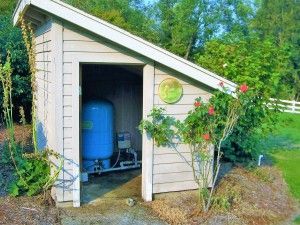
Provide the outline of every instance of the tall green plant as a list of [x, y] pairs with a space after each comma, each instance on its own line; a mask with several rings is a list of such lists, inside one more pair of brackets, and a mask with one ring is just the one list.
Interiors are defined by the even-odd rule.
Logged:
[[[0, 79], [3, 91], [3, 109], [4, 119], [8, 136], [7, 141], [4, 146], [9, 153], [11, 161], [16, 171], [17, 177], [10, 186], [9, 190], [11, 195], [15, 196], [26, 193], [28, 196], [34, 195], [47, 190], [53, 185], [57, 178], [60, 171], [61, 171], [63, 163], [63, 159], [56, 153], [48, 149], [40, 152], [30, 153], [25, 153], [22, 144], [18, 143], [15, 138], [15, 132], [13, 116], [12, 87], [12, 70], [9, 56], [4, 64], [0, 64]], [[57, 167], [48, 157], [54, 157], [59, 160], [59, 164]], [[25, 124], [24, 111], [20, 109], [21, 114], [23, 114], [23, 118], [21, 119]], [[52, 175], [50, 174], [51, 170], [54, 171]]]
[[16, 172], [19, 178], [19, 183], [23, 185], [24, 186], [28, 187], [28, 185], [24, 178], [20, 169], [18, 165], [20, 161], [20, 152], [17, 144], [15, 139], [13, 114], [12, 91], [12, 78], [11, 80], [12, 70], [9, 56], [3, 66], [0, 62], [0, 78], [2, 86], [3, 92], [3, 109], [4, 119], [7, 131], [8, 136], [8, 140], [6, 144], [5, 142], [5, 147], [8, 148], [8, 151], [10, 155], [11, 160], [16, 170]]
[[[12, 92], [13, 88], [12, 81], [12, 70], [10, 59], [9, 56], [3, 66], [0, 62], [0, 80], [2, 85], [3, 95], [3, 111], [5, 123], [8, 135], [8, 139], [5, 146], [10, 153], [10, 157], [16, 171], [17, 177], [10, 186], [10, 194], [14, 196], [25, 194], [31, 196], [47, 190], [54, 184], [63, 165], [63, 159], [59, 154], [45, 148], [43, 151], [38, 151], [37, 146], [36, 117], [36, 79], [35, 75], [36, 71], [35, 62], [35, 44], [33, 40], [33, 32], [30, 27], [22, 19], [21, 21], [23, 34], [28, 54], [31, 75], [32, 97], [32, 119], [33, 145], [34, 149], [33, 153], [25, 153], [22, 145], [16, 142], [15, 137], [14, 129]], [[24, 109], [20, 108], [21, 118], [21, 122], [25, 123]], [[57, 158], [58, 164], [53, 163], [50, 158]]]
[[37, 92], [36, 85], [36, 71], [37, 73], [36, 64], [36, 59], [35, 42], [33, 30], [29, 24], [28, 25], [22, 17], [20, 21], [21, 22], [21, 26], [23, 39], [27, 50], [28, 58], [28, 62], [30, 71], [31, 79], [32, 102], [31, 112], [32, 118], [32, 138], [34, 150], [36, 152], [38, 151], [37, 140], [37, 128], [36, 107], [37, 95], [36, 90]]

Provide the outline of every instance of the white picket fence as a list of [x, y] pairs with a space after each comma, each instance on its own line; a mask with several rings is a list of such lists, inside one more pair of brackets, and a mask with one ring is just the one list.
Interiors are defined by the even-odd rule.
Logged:
[[284, 100], [271, 98], [272, 101], [276, 101], [278, 106], [279, 106], [283, 109], [281, 110], [288, 113], [295, 113], [300, 114], [300, 102], [294, 101]]

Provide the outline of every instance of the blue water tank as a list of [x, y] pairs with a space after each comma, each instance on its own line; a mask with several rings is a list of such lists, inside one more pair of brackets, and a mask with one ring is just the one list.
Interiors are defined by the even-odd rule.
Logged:
[[102, 165], [104, 169], [110, 168], [110, 159], [113, 153], [113, 149], [114, 119], [114, 110], [111, 102], [103, 100], [98, 101], [92, 101], [88, 102], [83, 105], [82, 122], [82, 148], [83, 168], [87, 171], [92, 171], [94, 168], [95, 160], [102, 161]]

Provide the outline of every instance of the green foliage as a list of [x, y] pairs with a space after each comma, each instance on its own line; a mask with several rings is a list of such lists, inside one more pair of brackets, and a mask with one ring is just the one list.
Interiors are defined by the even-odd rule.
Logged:
[[250, 31], [249, 23], [251, 22], [255, 15], [255, 6], [253, 1], [251, 0], [234, 0], [236, 1], [228, 0], [221, 0], [219, 8], [220, 12], [220, 21], [222, 29], [226, 32], [222, 32], [222, 36], [230, 34], [231, 35], [237, 36], [241, 38], [242, 37], [248, 36]]
[[[27, 117], [30, 113], [31, 103], [31, 97], [30, 80], [28, 63], [28, 59], [24, 43], [22, 39], [21, 32], [19, 28], [13, 27], [10, 14], [6, 15], [0, 15], [0, 61], [4, 62], [9, 52], [13, 69], [12, 76], [13, 88], [12, 93], [12, 97], [14, 102], [14, 106], [17, 108], [20, 106], [24, 106]], [[3, 96], [4, 95], [0, 94], [0, 110], [2, 111]], [[14, 112], [14, 117], [17, 117], [18, 111]], [[2, 93], [2, 87], [0, 87], [0, 93]]]
[[274, 39], [276, 43], [279, 48], [283, 46], [289, 46], [291, 66], [291, 68], [294, 72], [292, 77], [289, 76], [285, 81], [289, 83], [292, 90], [293, 90], [293, 94], [292, 98], [296, 99], [300, 99], [300, 25], [299, 21], [300, 9], [300, 5], [299, 1], [289, 0], [274, 0], [270, 1], [266, 0], [261, 0], [259, 6], [257, 13], [254, 19], [251, 24], [252, 29], [259, 34], [262, 39], [265, 39], [270, 37]]
[[212, 37], [217, 28], [216, 21], [218, 12], [214, 4], [218, 4], [214, 1], [188, 0], [182, 0], [178, 1], [174, 0], [171, 1], [167, 0], [159, 0], [155, 6], [156, 15], [155, 18], [159, 22], [157, 29], [160, 38], [159, 43], [165, 48], [177, 54], [186, 58], [190, 58], [190, 56], [197, 47]]
[[206, 1], [198, 0], [159, 0], [148, 6], [141, 0], [121, 0], [113, 1], [105, 0], [100, 2], [93, 0], [88, 1], [70, 0], [64, 1], [97, 16], [155, 43], [180, 56], [193, 60], [203, 66], [238, 83], [246, 82], [253, 87], [262, 88], [271, 95], [283, 98], [298, 98], [300, 87], [300, 48], [299, 44], [300, 30], [298, 19], [300, 7], [298, 3], [292, 0], [287, 1], [281, 0], [272, 1], [264, 0], [260, 1], [244, 0], [210, 0]]
[[[224, 159], [228, 160], [232, 162], [249, 164], [252, 160], [256, 160], [258, 155], [262, 153], [262, 149], [260, 146], [260, 141], [269, 135], [274, 130], [278, 114], [277, 114], [276, 110], [271, 110], [265, 105], [270, 100], [261, 96], [261, 94], [254, 89], [250, 88], [250, 90], [246, 93], [249, 100], [244, 99], [243, 107], [244, 113], [239, 118], [236, 125], [233, 130], [231, 135], [227, 138], [222, 147], [222, 150], [224, 154]], [[221, 121], [225, 119], [227, 110], [231, 107], [231, 103], [230, 96], [223, 92], [218, 92], [211, 98], [211, 102], [215, 105], [216, 111], [220, 112], [218, 115]]]
[[2, 0], [0, 6], [0, 10], [2, 15], [7, 15], [12, 13], [17, 2], [17, 0]]
[[155, 43], [157, 43], [157, 35], [153, 27], [155, 22], [147, 16], [145, 15], [148, 10], [147, 6], [142, 1], [136, 0], [113, 0], [115, 1], [108, 0], [104, 0], [100, 1], [94, 0], [85, 1], [77, 0], [63, 0], [66, 2], [95, 16], [105, 20], [130, 32], [146, 39]]
[[290, 54], [288, 48], [280, 47], [276, 46], [271, 40], [263, 40], [263, 41], [256, 37], [252, 37], [245, 40], [234, 41], [228, 40], [229, 41], [216, 40], [206, 43], [203, 53], [195, 55], [195, 61], [202, 66], [237, 83], [246, 83], [253, 87], [266, 96], [280, 97], [285, 98], [290, 96], [290, 83], [283, 82], [293, 75], [291, 69], [290, 71], [291, 66], [289, 58]]
[[[14, 154], [14, 159], [16, 162], [18, 169], [18, 179], [14, 180], [9, 189], [9, 193], [13, 196], [17, 196], [25, 194], [31, 196], [38, 194], [45, 189], [45, 185], [46, 185], [50, 178], [50, 164], [49, 164], [47, 151], [44, 151], [38, 154], [26, 155], [25, 156], [18, 154]], [[19, 145], [18, 148], [22, 148]], [[18, 152], [22, 152], [20, 149]]]
[[157, 146], [166, 146], [170, 144], [175, 136], [175, 133], [174, 129], [177, 123], [177, 121], [173, 118], [172, 117], [163, 115], [164, 111], [164, 109], [160, 108], [154, 108], [148, 116], [148, 118], [151, 118], [151, 121], [147, 120], [142, 120], [139, 126], [139, 129], [142, 133], [144, 129], [145, 130], [146, 130], [148, 134], [152, 137], [155, 142]]
[[300, 215], [299, 215], [294, 219], [293, 223], [296, 224], [300, 224]]
[[[200, 144], [206, 141], [210, 142], [215, 143], [217, 138], [215, 131], [220, 122], [218, 119], [218, 115], [214, 111], [210, 116], [209, 112], [209, 108], [215, 110], [215, 106], [210, 103], [206, 104], [201, 101], [201, 98], [197, 98], [195, 104], [200, 104], [200, 106], [195, 106], [195, 110], [189, 111], [188, 115], [184, 121], [185, 122], [180, 124], [179, 131], [181, 135], [184, 142], [190, 144]], [[203, 136], [206, 134], [210, 137], [205, 140]]]

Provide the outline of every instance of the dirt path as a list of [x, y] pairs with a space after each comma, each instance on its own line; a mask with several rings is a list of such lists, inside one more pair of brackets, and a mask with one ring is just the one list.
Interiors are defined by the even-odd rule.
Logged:
[[98, 202], [97, 206], [90, 205], [82, 207], [78, 209], [70, 208], [61, 209], [61, 225], [78, 225], [85, 224], [83, 225], [98, 224], [105, 224], [126, 225], [130, 224], [135, 225], [146, 225], [150, 224], [155, 225], [162, 225], [167, 224], [157, 217], [150, 212], [149, 208], [145, 207], [142, 203], [138, 203], [132, 207], [126, 205], [125, 201], [117, 200], [103, 200], [103, 202]]

